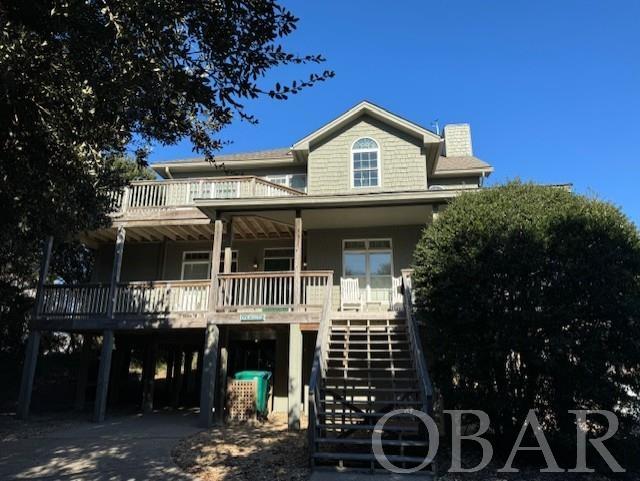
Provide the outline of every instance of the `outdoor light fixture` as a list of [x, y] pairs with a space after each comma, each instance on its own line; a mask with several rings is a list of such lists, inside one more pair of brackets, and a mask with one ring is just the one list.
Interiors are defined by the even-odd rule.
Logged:
[[254, 257], [253, 266], [254, 270], [257, 270], [258, 268], [258, 262], [257, 258]]

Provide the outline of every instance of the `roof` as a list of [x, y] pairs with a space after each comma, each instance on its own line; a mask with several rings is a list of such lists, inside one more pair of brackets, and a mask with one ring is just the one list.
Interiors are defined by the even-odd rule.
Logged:
[[[246, 161], [287, 159], [292, 157], [291, 149], [287, 147], [283, 148], [279, 148], [257, 151], [221, 154], [215, 156], [215, 161], [223, 162], [232, 161]], [[191, 158], [181, 159], [159, 162], [156, 164], [174, 164], [204, 162], [206, 158], [202, 157], [195, 157]]]
[[347, 123], [365, 114], [391, 125], [400, 130], [413, 135], [421, 139], [425, 145], [430, 144], [438, 144], [443, 141], [440, 136], [429, 130], [415, 123], [401, 117], [379, 106], [367, 101], [362, 101], [338, 117], [319, 128], [297, 142], [292, 146], [292, 150], [299, 151], [308, 152], [311, 143], [331, 134]]
[[442, 173], [470, 171], [479, 171], [492, 172], [493, 168], [487, 163], [474, 156], [457, 156], [448, 157], [440, 156], [435, 167], [434, 174], [437, 175]]

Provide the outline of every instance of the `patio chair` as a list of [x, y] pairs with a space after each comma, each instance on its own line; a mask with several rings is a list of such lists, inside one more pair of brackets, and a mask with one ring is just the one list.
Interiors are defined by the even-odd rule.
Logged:
[[390, 299], [390, 308], [397, 311], [402, 310], [404, 306], [404, 301], [402, 291], [402, 277], [392, 277], [392, 285]]
[[364, 310], [364, 305], [359, 286], [358, 278], [341, 278], [340, 282], [341, 292], [341, 311], [344, 311], [349, 308], [355, 308], [360, 310]]

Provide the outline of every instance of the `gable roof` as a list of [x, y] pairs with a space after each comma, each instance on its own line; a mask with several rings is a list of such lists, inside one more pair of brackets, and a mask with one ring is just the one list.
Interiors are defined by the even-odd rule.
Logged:
[[362, 101], [338, 117], [308, 135], [294, 144], [291, 149], [294, 151], [308, 152], [310, 144], [334, 132], [347, 123], [364, 115], [368, 115], [416, 137], [421, 138], [424, 144], [438, 144], [442, 142], [442, 138], [429, 130], [413, 122], [407, 120], [379, 106], [367, 101]]

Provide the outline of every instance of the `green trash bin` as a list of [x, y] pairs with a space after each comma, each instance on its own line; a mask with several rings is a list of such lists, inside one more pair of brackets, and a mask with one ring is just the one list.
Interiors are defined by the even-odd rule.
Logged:
[[267, 371], [240, 371], [235, 374], [234, 379], [239, 380], [257, 380], [256, 407], [257, 413], [261, 415], [267, 415], [267, 404], [270, 384], [272, 373]]

